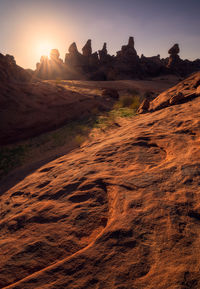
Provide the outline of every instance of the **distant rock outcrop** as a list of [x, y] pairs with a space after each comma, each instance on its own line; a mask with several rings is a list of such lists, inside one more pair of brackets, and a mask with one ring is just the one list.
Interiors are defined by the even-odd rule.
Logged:
[[63, 78], [65, 70], [64, 64], [62, 59], [60, 58], [60, 54], [58, 50], [59, 49], [52, 49], [50, 53], [50, 59], [46, 56], [42, 56], [40, 60], [40, 63], [37, 63], [36, 68], [36, 73], [35, 71], [36, 76], [37, 76], [43, 79], [52, 79]]
[[82, 53], [84, 57], [85, 56], [88, 57], [92, 55], [92, 53], [91, 40], [89, 39], [86, 43], [82, 49]]
[[170, 48], [168, 52], [170, 55], [169, 60], [167, 66], [171, 71], [176, 73], [177, 72], [178, 72], [180, 64], [181, 64], [181, 60], [178, 54], [179, 54], [180, 51], [179, 46], [178, 44], [174, 44], [174, 46]]
[[148, 77], [149, 76], [153, 77], [156, 76], [163, 74], [166, 72], [165, 64], [163, 60], [161, 58], [160, 60], [160, 55], [155, 56], [151, 57], [145, 57], [142, 53], [140, 60], [140, 68], [142, 71], [142, 73], [143, 75]]
[[99, 59], [101, 63], [106, 62], [108, 54], [107, 47], [107, 43], [104, 43], [103, 46], [102, 50], [97, 51], [99, 52]]
[[58, 78], [69, 79], [107, 80], [128, 79], [151, 77], [167, 74], [174, 74], [182, 76], [186, 76], [193, 72], [200, 70], [200, 58], [194, 61], [182, 60], [179, 55], [180, 49], [178, 44], [174, 44], [169, 50], [168, 53], [170, 54], [169, 58], [161, 59], [160, 55], [149, 57], [145, 57], [143, 54], [139, 57], [135, 48], [134, 37], [129, 37], [128, 44], [121, 47], [121, 50], [116, 53], [116, 56], [109, 55], [107, 49], [107, 43], [103, 43], [103, 48], [97, 52], [92, 53], [92, 42], [90, 38], [82, 48], [82, 53], [79, 52], [75, 42], [71, 44], [65, 56], [65, 63], [60, 58], [59, 52], [56, 48], [51, 51], [50, 60], [46, 57], [41, 57], [40, 63], [37, 64], [35, 74], [43, 79], [54, 79]]

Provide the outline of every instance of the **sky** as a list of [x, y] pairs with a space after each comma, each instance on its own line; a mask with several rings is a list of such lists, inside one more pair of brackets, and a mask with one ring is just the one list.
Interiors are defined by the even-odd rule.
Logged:
[[152, 56], [160, 54], [163, 57], [167, 57], [169, 48], [175, 43], [179, 43], [181, 52], [180, 53], [181, 58], [193, 60], [200, 57], [200, 19], [199, 15], [200, 7], [200, 0], [101, 0], [0, 0], [0, 53], [14, 55], [18, 65], [27, 68], [35, 69], [36, 62], [39, 62], [41, 54], [45, 54], [50, 48], [56, 48], [60, 51], [61, 57], [63, 60], [70, 44], [75, 41], [80, 51], [88, 39], [92, 39], [92, 47], [94, 52], [102, 48], [104, 42], [107, 42], [108, 52], [113, 55], [122, 48], [120, 47], [127, 43], [129, 36], [133, 36], [135, 40], [135, 47], [139, 55]]

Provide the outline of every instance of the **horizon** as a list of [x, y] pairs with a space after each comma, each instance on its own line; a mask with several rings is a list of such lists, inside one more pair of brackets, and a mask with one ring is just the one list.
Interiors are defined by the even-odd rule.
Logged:
[[25, 68], [35, 69], [37, 61], [39, 62], [45, 48], [52, 49], [58, 49], [60, 53], [60, 57], [64, 60], [65, 56], [71, 43], [76, 42], [78, 50], [80, 51], [88, 39], [92, 39], [92, 46], [93, 52], [102, 49], [103, 43], [106, 42], [109, 55], [116, 55], [116, 52], [120, 50], [122, 45], [127, 44], [129, 36], [133, 36], [135, 40], [135, 47], [139, 56], [142, 54], [147, 57], [159, 55], [163, 58], [168, 57], [168, 49], [176, 43], [180, 44], [180, 58], [185, 59], [194, 60], [200, 57], [199, 52], [200, 41], [199, 32], [200, 20], [198, 16], [200, 4], [197, 0], [187, 1], [171, 1], [145, 0], [141, 1], [137, 0], [128, 1], [117, 0], [103, 1], [87, 0], [84, 1], [44, 0], [27, 1], [23, 0], [0, 0], [0, 15], [2, 23], [2, 33], [0, 37], [0, 53], [13, 55], [15, 57], [17, 64]]

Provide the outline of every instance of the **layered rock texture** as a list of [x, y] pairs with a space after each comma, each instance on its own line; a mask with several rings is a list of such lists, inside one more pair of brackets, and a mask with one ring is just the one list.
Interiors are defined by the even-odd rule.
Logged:
[[165, 59], [161, 59], [159, 55], [151, 57], [146, 57], [143, 55], [139, 57], [135, 48], [134, 38], [130, 37], [127, 45], [123, 45], [120, 51], [117, 52], [116, 56], [109, 55], [107, 49], [107, 44], [104, 43], [103, 48], [97, 52], [92, 53], [92, 44], [90, 38], [86, 43], [82, 49], [82, 53], [79, 52], [75, 42], [71, 44], [65, 57], [65, 62], [59, 59], [59, 52], [55, 49], [52, 51], [57, 51], [56, 56], [52, 58], [52, 54], [49, 61], [47, 57], [42, 57], [40, 63], [37, 64], [37, 68], [35, 72], [36, 75], [44, 79], [54, 79], [58, 78], [67, 79], [78, 79], [101, 80], [109, 80], [130, 79], [150, 77], [166, 74], [174, 74], [182, 76], [185, 76], [195, 71], [200, 70], [200, 60], [198, 59], [194, 61], [182, 60], [179, 56], [180, 49], [178, 44], [175, 44], [169, 51], [170, 58]]
[[[185, 96], [188, 90], [195, 91], [197, 98], [186, 98], [186, 102], [171, 106], [126, 120], [121, 120], [118, 127], [110, 130], [108, 134], [102, 133], [86, 142], [81, 148], [52, 162], [47, 164], [1, 195], [0, 248], [1, 252], [0, 267], [0, 287], [10, 289], [60, 288], [81, 289], [85, 288], [92, 289], [136, 289], [200, 288], [200, 275], [199, 271], [200, 261], [200, 196], [199, 192], [200, 176], [200, 149], [200, 119], [199, 74], [196, 74], [166, 93], [172, 97], [181, 91]], [[187, 89], [181, 90], [185, 82]]]

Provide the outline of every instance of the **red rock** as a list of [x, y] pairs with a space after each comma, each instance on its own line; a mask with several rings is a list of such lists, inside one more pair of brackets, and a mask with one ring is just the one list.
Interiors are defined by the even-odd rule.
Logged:
[[149, 107], [149, 111], [152, 111], [161, 109], [171, 105], [177, 104], [188, 101], [189, 100], [198, 96], [197, 89], [195, 88], [196, 84], [200, 79], [200, 72], [195, 74], [184, 80], [177, 85], [162, 93], [150, 103]]
[[[1, 235], [0, 250], [1, 254], [0, 265], [0, 286], [7, 289], [64, 288], [110, 289], [177, 288], [200, 288], [200, 275], [198, 269], [200, 265], [199, 238], [200, 200], [199, 195], [200, 167], [199, 163], [200, 155], [199, 145], [200, 133], [200, 98], [198, 97], [191, 101], [133, 118], [120, 120], [120, 125], [85, 142], [82, 147], [41, 167], [1, 195], [1, 212], [0, 229]], [[184, 86], [191, 90], [194, 79], [191, 78], [177, 85], [174, 92]]]

